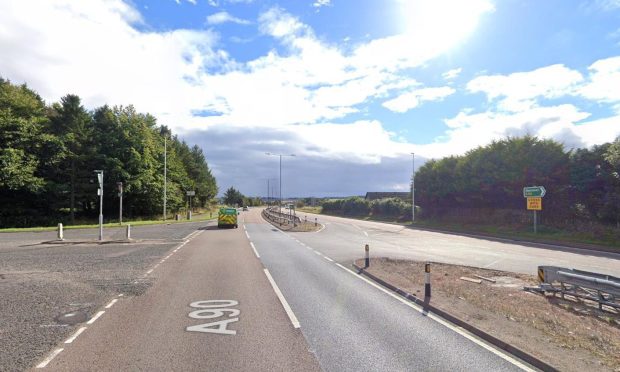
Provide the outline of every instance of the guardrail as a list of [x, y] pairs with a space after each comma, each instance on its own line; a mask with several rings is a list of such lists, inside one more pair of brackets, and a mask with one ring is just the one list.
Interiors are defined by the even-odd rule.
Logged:
[[301, 219], [299, 217], [285, 213], [282, 213], [277, 210], [277, 207], [269, 207], [264, 210], [265, 216], [270, 220], [278, 223], [281, 225], [285, 224], [287, 225], [291, 224], [294, 226], [301, 223]]
[[598, 302], [599, 309], [603, 310], [603, 306], [608, 306], [620, 310], [620, 278], [614, 277], [609, 275], [567, 268], [552, 266], [538, 266], [538, 277], [541, 283], [539, 287], [526, 287], [527, 290], [532, 290], [543, 293], [547, 292], [556, 293], [560, 293], [562, 298], [566, 295]]

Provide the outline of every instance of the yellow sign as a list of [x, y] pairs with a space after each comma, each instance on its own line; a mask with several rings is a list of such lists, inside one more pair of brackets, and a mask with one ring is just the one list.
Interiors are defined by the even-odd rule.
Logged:
[[527, 210], [542, 210], [542, 198], [540, 197], [528, 197], [527, 200]]

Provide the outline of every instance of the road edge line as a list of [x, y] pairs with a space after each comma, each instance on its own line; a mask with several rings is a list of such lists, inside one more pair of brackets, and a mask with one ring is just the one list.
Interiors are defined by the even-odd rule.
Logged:
[[[528, 364], [543, 371], [559, 371], [558, 369], [530, 354], [495, 337], [484, 331], [430, 304], [426, 304], [420, 299], [366, 271], [354, 263], [352, 265], [358, 272], [360, 278], [364, 275], [376, 283], [371, 283], [377, 286], [387, 293], [398, 299], [402, 302], [412, 306], [412, 302], [421, 307], [423, 312], [427, 313], [430, 318], [451, 329], [520, 368], [527, 370], [533, 370], [524, 364]], [[340, 265], [346, 270], [355, 275], [356, 273]]]
[[289, 318], [294, 328], [300, 328], [300, 324], [297, 318], [293, 312], [290, 306], [284, 297], [282, 293], [269, 272], [268, 268], [264, 268], [263, 270], [276, 294]]
[[60, 348], [56, 349], [45, 359], [34, 368], [39, 369], [45, 368], [58, 354], [59, 354], [65, 349], [63, 348]]
[[255, 247], [253, 243], [254, 242], [250, 242], [250, 244], [253, 250], [256, 257], [259, 258], [260, 258], [260, 256]]
[[88, 328], [84, 326], [84, 327], [79, 328], [73, 335], [64, 342], [66, 344], [70, 344], [83, 332]]

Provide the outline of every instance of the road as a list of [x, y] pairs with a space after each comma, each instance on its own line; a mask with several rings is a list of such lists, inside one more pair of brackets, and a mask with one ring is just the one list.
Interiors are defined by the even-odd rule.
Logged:
[[[285, 370], [367, 371], [386, 370], [453, 370], [510, 371], [519, 370], [523, 365], [473, 337], [371, 283], [328, 256], [301, 242], [295, 235], [281, 232], [263, 221], [257, 210], [242, 213], [240, 229], [220, 230], [210, 227], [173, 249], [143, 274], [154, 282], [145, 294], [134, 297], [117, 295], [87, 323], [81, 324], [71, 342], [59, 344], [40, 366], [50, 370], [114, 370]], [[221, 312], [208, 306], [226, 306]]]
[[364, 257], [364, 244], [369, 244], [371, 256], [419, 260], [465, 265], [534, 275], [538, 265], [553, 265], [603, 273], [620, 277], [620, 254], [589, 251], [564, 247], [548, 248], [532, 247], [519, 242], [510, 243], [413, 229], [398, 225], [298, 212], [299, 217], [307, 216], [308, 220], [312, 220], [316, 217], [325, 227], [321, 232], [312, 234], [302, 233], [290, 233], [296, 238], [339, 261], [347, 262]]

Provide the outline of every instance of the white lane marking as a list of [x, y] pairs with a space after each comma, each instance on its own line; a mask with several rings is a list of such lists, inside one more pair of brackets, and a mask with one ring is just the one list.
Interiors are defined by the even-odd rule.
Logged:
[[363, 231], [364, 234], [367, 238], [369, 236], [367, 232], [365, 231]]
[[324, 229], [325, 229], [327, 223], [325, 224], [320, 224], [321, 226], [321, 228], [314, 233], [318, 233], [320, 232]]
[[253, 250], [256, 257], [259, 258], [260, 258], [260, 256], [255, 247], [253, 243], [254, 242], [250, 242], [250, 244]]
[[320, 256], [322, 256], [322, 254], [318, 251], [314, 250], [314, 253]]
[[294, 313], [275, 282], [268, 270], [265, 267], [264, 271], [277, 296], [285, 310], [294, 328], [300, 328], [300, 324]]
[[48, 357], [35, 367], [38, 369], [44, 368], [59, 354], [64, 350], [63, 348], [59, 348], [59, 349], [54, 350]]
[[361, 231], [362, 230], [361, 227], [358, 226], [354, 224], [351, 225], [353, 226], [359, 230]]
[[303, 246], [306, 246], [306, 244], [302, 242], [298, 242]]
[[333, 259], [330, 258], [326, 256], [323, 256], [325, 259], [331, 262], [334, 262]]
[[501, 259], [497, 259], [499, 260], [496, 260], [487, 265], [483, 266], [483, 268], [488, 268], [494, 265], [500, 261], [501, 261]]
[[452, 324], [437, 316], [429, 312], [425, 312], [423, 308], [411, 302], [388, 290], [338, 263], [335, 264], [347, 272], [371, 285], [408, 306], [417, 311], [424, 314], [425, 313], [427, 317], [441, 324], [494, 354], [522, 369], [529, 372], [534, 372], [536, 371], [511, 356], [500, 351], [494, 347], [475, 337], [462, 328]]
[[112, 301], [106, 305], [105, 308], [108, 309], [112, 307], [118, 300], [119, 299], [112, 299], [114, 300], [110, 300]]
[[245, 224], [243, 226], [244, 230], [247, 230]]
[[250, 237], [247, 231], [245, 231], [245, 233], [248, 239], [250, 239]]
[[122, 297], [125, 295], [122, 293], [118, 295], [118, 297]]
[[87, 329], [87, 327], [82, 327], [76, 331], [71, 337], [64, 342], [65, 344], [69, 344], [73, 342], [79, 335]]
[[99, 311], [94, 317], [90, 319], [87, 323], [89, 325], [93, 324], [97, 319], [105, 313], [105, 311]]

